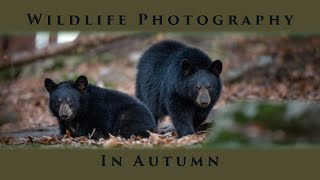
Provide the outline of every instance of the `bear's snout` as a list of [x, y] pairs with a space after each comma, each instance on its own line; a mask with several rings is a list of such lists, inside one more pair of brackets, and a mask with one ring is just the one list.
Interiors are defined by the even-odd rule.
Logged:
[[61, 119], [65, 120], [69, 120], [72, 115], [73, 117], [73, 113], [72, 110], [68, 104], [66, 103], [62, 103], [59, 109], [59, 115]]
[[207, 89], [201, 88], [199, 92], [198, 93], [196, 101], [199, 106], [204, 108], [208, 106], [210, 104], [211, 100], [209, 93]]
[[210, 103], [210, 97], [206, 96], [202, 97], [200, 97], [198, 103], [200, 106], [200, 107], [204, 107], [204, 108], [208, 106]]
[[202, 101], [200, 104], [201, 107], [207, 107], [209, 104], [209, 102], [207, 101]]

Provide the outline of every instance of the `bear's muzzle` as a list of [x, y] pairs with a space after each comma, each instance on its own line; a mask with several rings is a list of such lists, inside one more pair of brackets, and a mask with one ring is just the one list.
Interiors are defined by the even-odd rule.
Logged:
[[73, 115], [72, 109], [70, 107], [67, 103], [62, 103], [60, 106], [59, 111], [59, 115], [61, 119], [65, 120], [69, 120]]
[[203, 108], [207, 107], [210, 104], [211, 100], [208, 90], [205, 88], [201, 88], [198, 93], [196, 101], [199, 106]]

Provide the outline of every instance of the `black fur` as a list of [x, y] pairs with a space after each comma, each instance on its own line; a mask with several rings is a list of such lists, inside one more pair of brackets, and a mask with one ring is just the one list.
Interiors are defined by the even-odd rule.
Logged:
[[[138, 71], [137, 75], [136, 90], [137, 97], [149, 107], [156, 120], [160, 119], [167, 115], [170, 115], [177, 132], [180, 137], [194, 133], [201, 123], [207, 118], [208, 114], [220, 96], [222, 86], [220, 78], [220, 74], [222, 70], [222, 64], [220, 60], [212, 61], [205, 53], [198, 49], [190, 47], [178, 42], [172, 41], [163, 41], [152, 46], [143, 54], [137, 67]], [[199, 87], [203, 89], [203, 92], [207, 93], [207, 97], [203, 96], [205, 100], [205, 107], [200, 106], [197, 100], [199, 93]], [[207, 100], [209, 96], [211, 101]], [[206, 104], [207, 101], [211, 103]]]
[[[149, 110], [142, 102], [137, 99], [123, 93], [117, 91], [101, 88], [88, 84], [86, 77], [81, 76], [75, 81], [67, 81], [56, 84], [49, 78], [45, 79], [45, 86], [50, 95], [49, 103], [49, 107], [54, 116], [58, 119], [61, 134], [65, 134], [68, 129], [73, 137], [82, 136], [88, 136], [88, 134], [92, 133], [95, 127], [95, 132], [93, 138], [95, 139], [108, 137], [109, 133], [113, 135], [120, 135], [125, 138], [128, 138], [132, 135], [136, 135], [144, 137], [148, 136], [147, 130], [154, 131], [156, 124], [151, 112]], [[61, 109], [60, 108], [62, 104], [67, 104], [72, 110], [73, 114], [69, 119], [65, 120], [60, 117]]]

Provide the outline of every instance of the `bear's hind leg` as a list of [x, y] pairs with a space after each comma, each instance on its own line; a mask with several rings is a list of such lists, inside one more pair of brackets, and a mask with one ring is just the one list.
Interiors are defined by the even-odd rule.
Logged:
[[132, 107], [123, 111], [119, 116], [116, 121], [118, 121], [115, 123], [119, 125], [115, 127], [113, 131], [114, 132], [121, 136], [125, 138], [130, 138], [131, 135], [134, 135], [144, 137], [148, 137], [149, 135], [148, 131], [152, 131], [151, 132], [155, 131], [156, 127], [156, 123], [154, 119], [152, 114], [142, 107], [136, 106], [137, 107]]

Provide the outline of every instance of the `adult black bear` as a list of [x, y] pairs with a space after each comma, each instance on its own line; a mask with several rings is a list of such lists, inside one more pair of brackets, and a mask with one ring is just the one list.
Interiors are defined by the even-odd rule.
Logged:
[[170, 115], [177, 132], [180, 137], [194, 133], [199, 125], [207, 118], [208, 114], [219, 98], [222, 87], [220, 76], [222, 69], [222, 62], [219, 60], [212, 61], [205, 53], [198, 49], [190, 47], [178, 42], [172, 41], [164, 41], [154, 45], [147, 50], [142, 56], [137, 67], [138, 71], [136, 85], [136, 96], [149, 107], [156, 120], [160, 119], [167, 115]]
[[139, 100], [117, 91], [100, 88], [89, 84], [85, 76], [79, 76], [76, 81], [65, 81], [57, 84], [47, 77], [44, 82], [45, 87], [50, 94], [49, 107], [54, 116], [58, 119], [61, 134], [65, 134], [68, 129], [72, 137], [85, 136], [94, 132], [93, 137], [95, 139], [108, 137], [109, 133], [113, 135], [120, 135], [125, 138], [128, 138], [132, 135], [136, 135], [144, 137], [148, 136], [147, 130], [152, 131], [156, 128], [156, 123], [149, 109]]

